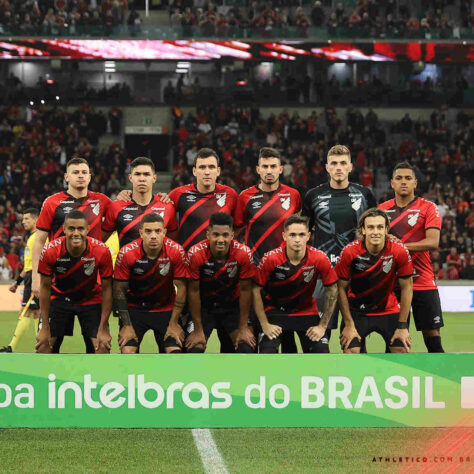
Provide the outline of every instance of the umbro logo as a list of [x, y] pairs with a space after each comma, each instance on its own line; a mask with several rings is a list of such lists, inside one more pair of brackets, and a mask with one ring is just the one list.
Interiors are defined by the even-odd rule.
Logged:
[[123, 217], [123, 220], [126, 221], [132, 221], [133, 219], [133, 215], [129, 214], [125, 214]]

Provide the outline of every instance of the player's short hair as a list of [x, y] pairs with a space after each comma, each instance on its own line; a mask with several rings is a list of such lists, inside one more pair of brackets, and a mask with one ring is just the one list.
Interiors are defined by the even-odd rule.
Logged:
[[133, 169], [138, 166], [149, 166], [152, 170], [154, 174], [155, 172], [155, 166], [152, 160], [146, 157], [137, 157], [130, 163], [131, 172], [133, 172]]
[[39, 210], [36, 208], [30, 207], [32, 208], [26, 208], [28, 209], [24, 210], [23, 215], [28, 214], [29, 214], [33, 217], [36, 217], [36, 219], [39, 215]]
[[264, 147], [260, 149], [259, 154], [259, 162], [261, 158], [276, 158], [281, 162], [282, 156], [281, 158], [281, 154], [277, 149], [269, 147]]
[[77, 210], [73, 210], [66, 215], [64, 223], [65, 222], [72, 219], [81, 219], [85, 220], [87, 224], [89, 224], [88, 221], [87, 217], [84, 212], [81, 211], [76, 209]]
[[402, 162], [397, 163], [393, 169], [392, 174], [392, 178], [398, 168], [399, 169], [407, 169], [411, 170], [414, 176], [416, 177], [415, 170], [414, 166], [412, 165], [407, 161], [404, 161]]
[[385, 227], [388, 228], [390, 227], [390, 221], [388, 215], [384, 210], [375, 207], [367, 210], [360, 216], [357, 228], [357, 238], [363, 241], [365, 238], [361, 230], [365, 227], [365, 222], [368, 217], [383, 217], [385, 221]]
[[85, 159], [81, 157], [75, 156], [67, 162], [66, 167], [66, 171], [70, 166], [75, 165], [79, 165], [84, 164], [88, 166], [90, 169], [90, 166], [86, 159]]
[[197, 160], [199, 159], [203, 159], [211, 157], [215, 157], [217, 162], [217, 166], [220, 167], [220, 160], [218, 155], [216, 151], [210, 148], [202, 148], [197, 151], [195, 158], [194, 157], [193, 167], [197, 167]]
[[350, 151], [348, 147], [343, 145], [337, 144], [330, 148], [327, 155], [327, 160], [331, 156], [341, 156], [348, 155], [350, 160], [351, 159], [351, 155]]
[[149, 223], [162, 223], [164, 228], [164, 220], [162, 216], [159, 214], [154, 212], [144, 215], [140, 222], [140, 227], [143, 227], [144, 224]]
[[233, 219], [231, 215], [223, 212], [216, 212], [211, 215], [209, 221], [209, 227], [211, 227], [215, 225], [218, 225], [229, 226], [232, 230], [233, 226]]
[[284, 225], [285, 232], [291, 225], [296, 224], [300, 224], [304, 225], [309, 231], [309, 221], [308, 217], [299, 215], [298, 214], [294, 214], [286, 219]]

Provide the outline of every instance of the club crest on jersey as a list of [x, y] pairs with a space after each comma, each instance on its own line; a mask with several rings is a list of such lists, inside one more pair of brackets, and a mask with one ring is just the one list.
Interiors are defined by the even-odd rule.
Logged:
[[408, 224], [413, 227], [416, 223], [417, 223], [418, 219], [420, 213], [419, 212], [415, 212], [417, 213], [411, 214], [408, 217]]
[[237, 274], [238, 268], [235, 264], [234, 266], [230, 267], [227, 268], [228, 277], [231, 279], [235, 277]]
[[280, 198], [281, 205], [284, 210], [288, 210], [290, 207], [290, 197], [285, 197], [287, 198]]
[[170, 268], [170, 262], [167, 262], [169, 263], [159, 265], [160, 269], [160, 273], [162, 276], [166, 276], [169, 272]]
[[357, 211], [360, 209], [362, 202], [362, 198], [357, 198], [359, 199], [351, 199], [352, 204], [352, 208]]
[[96, 203], [98, 204], [91, 205], [91, 209], [93, 213], [97, 216], [100, 214], [100, 203]]
[[94, 271], [95, 267], [95, 261], [92, 261], [92, 262], [84, 264], [84, 272], [87, 276], [91, 276]]
[[314, 275], [314, 269], [311, 270], [303, 273], [305, 283], [309, 283], [312, 279]]
[[223, 207], [225, 205], [226, 201], [227, 194], [225, 193], [216, 193], [215, 195], [217, 200], [217, 204], [219, 207]]
[[393, 258], [391, 256], [390, 258], [384, 261], [383, 266], [383, 270], [385, 273], [389, 273], [392, 267], [393, 262]]
[[133, 215], [129, 214], [125, 214], [123, 217], [123, 220], [126, 221], [132, 221], [133, 219]]

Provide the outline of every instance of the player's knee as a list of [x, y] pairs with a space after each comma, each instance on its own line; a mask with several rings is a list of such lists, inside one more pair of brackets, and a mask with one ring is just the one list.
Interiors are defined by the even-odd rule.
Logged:
[[408, 353], [408, 351], [405, 347], [395, 346], [391, 346], [390, 348], [390, 352], [393, 353]]
[[350, 347], [348, 348], [343, 350], [343, 353], [348, 354], [360, 354], [360, 347]]
[[138, 347], [136, 346], [123, 346], [121, 349], [121, 353], [124, 354], [136, 354], [138, 351]]
[[205, 351], [205, 349], [201, 346], [203, 345], [196, 345], [187, 351], [189, 353], [204, 353]]
[[308, 353], [316, 354], [317, 353], [328, 353], [330, 352], [329, 348], [329, 344], [327, 340], [327, 338], [321, 338], [321, 340], [319, 341], [311, 341], [308, 348]]
[[237, 348], [237, 353], [254, 353], [255, 351], [250, 345], [244, 342], [240, 342]]
[[444, 350], [441, 343], [441, 338], [438, 334], [438, 336], [425, 336], [424, 338], [425, 344], [429, 353], [444, 353]]
[[278, 353], [278, 351], [280, 343], [280, 339], [278, 338], [274, 339], [270, 339], [266, 336], [264, 335], [261, 340], [259, 344], [259, 352], [262, 353], [270, 354], [274, 354]]
[[52, 349], [48, 343], [44, 343], [46, 344], [41, 344], [41, 345], [37, 347], [36, 351], [37, 353], [48, 354], [52, 353]]
[[178, 347], [167, 347], [166, 349], [166, 353], [169, 354], [182, 353], [182, 349]]

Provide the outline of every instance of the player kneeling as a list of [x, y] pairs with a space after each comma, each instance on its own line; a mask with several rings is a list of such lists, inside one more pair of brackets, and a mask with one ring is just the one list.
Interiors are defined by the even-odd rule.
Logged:
[[[412, 281], [413, 267], [409, 252], [402, 242], [393, 237], [388, 237], [389, 225], [388, 215], [382, 210], [373, 208], [363, 213], [359, 220], [358, 229], [359, 238], [345, 247], [336, 266], [338, 277], [339, 303], [343, 318], [343, 326], [340, 338], [341, 346], [345, 353], [360, 353], [361, 338], [366, 338], [371, 332], [378, 332], [384, 339], [391, 352], [409, 352], [411, 343], [407, 320], [412, 299]], [[401, 296], [399, 305], [393, 290], [397, 278], [401, 288]]]
[[149, 213], [142, 218], [139, 232], [141, 237], [124, 246], [119, 253], [115, 265], [113, 286], [114, 306], [118, 312], [120, 325], [119, 344], [122, 353], [137, 353], [145, 333], [150, 329], [154, 331], [155, 339], [159, 347], [164, 347], [167, 353], [180, 353], [184, 339], [184, 331], [178, 322], [186, 299], [186, 283], [189, 273], [186, 254], [181, 246], [165, 236], [166, 232], [163, 218], [156, 213]]
[[[327, 256], [319, 250], [307, 245], [310, 237], [308, 218], [294, 215], [285, 220], [283, 236], [284, 243], [279, 247], [265, 254], [258, 266], [253, 293], [255, 311], [260, 322], [263, 333], [260, 337], [259, 349], [260, 353], [277, 353], [281, 342], [282, 331], [297, 331], [304, 353], [330, 353], [326, 331], [337, 300], [337, 276]], [[318, 276], [321, 277], [327, 296], [323, 313], [320, 318], [313, 294]], [[262, 288], [266, 294], [263, 301], [261, 294]]]
[[188, 290], [188, 300], [192, 321], [191, 331], [186, 340], [186, 347], [189, 352], [204, 352], [207, 341], [214, 329], [221, 330], [229, 335], [237, 352], [244, 353], [253, 353], [256, 345], [253, 331], [248, 324], [252, 295], [251, 290], [252, 286], [251, 282], [255, 273], [250, 248], [234, 240], [233, 223], [232, 217], [226, 213], [213, 213], [210, 218], [207, 233], [207, 239], [190, 248], [189, 253], [190, 280]]
[[36, 350], [40, 353], [51, 353], [57, 338], [66, 335], [73, 336], [74, 318], [77, 314], [81, 327], [83, 336], [90, 338], [96, 353], [109, 353], [111, 339], [108, 327], [108, 320], [112, 307], [112, 261], [109, 249], [101, 242], [88, 236], [89, 226], [86, 215], [82, 211], [74, 210], [66, 216], [64, 224], [65, 236], [51, 242], [45, 246], [41, 254], [38, 269], [40, 276], [40, 301], [41, 327], [37, 336]]

